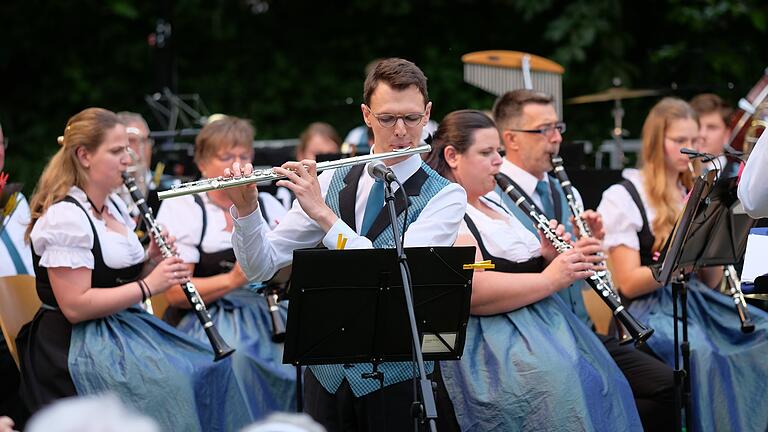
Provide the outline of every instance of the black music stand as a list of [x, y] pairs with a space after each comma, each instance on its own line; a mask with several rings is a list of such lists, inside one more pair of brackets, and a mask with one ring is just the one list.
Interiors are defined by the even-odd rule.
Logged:
[[[663, 261], [658, 274], [654, 273], [654, 278], [664, 286], [672, 282], [673, 317], [674, 371], [675, 394], [674, 398], [675, 420], [675, 426], [678, 431], [682, 431], [682, 422], [681, 411], [684, 407], [686, 414], [686, 430], [690, 431], [692, 426], [690, 396], [690, 380], [688, 375], [690, 371], [689, 345], [687, 331], [687, 303], [686, 280], [693, 266], [681, 266], [680, 262], [683, 252], [683, 248], [691, 231], [691, 225], [701, 203], [701, 198], [706, 195], [711, 188], [715, 177], [715, 172], [711, 171], [705, 178], [697, 177], [683, 211], [676, 223], [662, 253]], [[682, 343], [678, 344], [678, 297], [681, 303]], [[682, 350], [682, 368], [680, 363], [679, 354]]]
[[[737, 204], [736, 191], [736, 178], [715, 183], [715, 170], [702, 177], [697, 177], [681, 216], [679, 217], [662, 253], [663, 261], [660, 269], [654, 273], [655, 279], [663, 285], [672, 284], [674, 330], [675, 394], [675, 420], [678, 431], [682, 428], [681, 409], [684, 405], [686, 416], [686, 430], [692, 430], [690, 396], [691, 391], [690, 368], [690, 349], [687, 330], [687, 300], [686, 281], [693, 270], [704, 267], [719, 265], [731, 265], [739, 261], [745, 252], [747, 235], [755, 220], [733, 211]], [[677, 306], [678, 296], [680, 300], [682, 331], [682, 342], [678, 344]], [[682, 369], [680, 365], [679, 351], [682, 351]]]
[[[733, 178], [719, 180], [705, 189], [693, 219], [690, 224], [690, 231], [687, 236], [678, 261], [680, 267], [695, 265], [696, 268], [725, 265], [732, 265], [737, 263], [744, 257], [749, 231], [757, 222], [744, 212], [737, 209], [739, 203], [737, 195], [737, 186], [738, 180]], [[709, 177], [702, 181], [709, 182]]]
[[[288, 294], [290, 300], [283, 363], [297, 365], [297, 409], [301, 410], [300, 365], [373, 363], [373, 371], [363, 377], [377, 379], [382, 386], [384, 376], [376, 367], [383, 362], [413, 361], [411, 332], [396, 249], [332, 250], [306, 249], [294, 251], [292, 280]], [[422, 247], [406, 249], [410, 262], [415, 311], [424, 360], [456, 360], [461, 358], [469, 314], [473, 269], [463, 269], [463, 265], [475, 262], [475, 247]]]

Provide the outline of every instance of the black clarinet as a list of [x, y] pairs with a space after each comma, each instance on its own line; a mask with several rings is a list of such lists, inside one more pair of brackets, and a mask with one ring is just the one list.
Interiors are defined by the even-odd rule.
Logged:
[[[185, 283], [181, 284], [182, 290], [186, 296], [195, 314], [199, 320], [209, 340], [215, 355], [215, 361], [220, 360], [232, 354], [235, 350], [229, 346], [219, 333], [214, 325], [202, 299], [194, 285], [189, 280]], [[136, 185], [134, 179], [125, 172], [122, 174], [124, 183], [129, 191], [131, 196], [140, 212], [141, 217], [150, 231], [163, 256], [167, 258], [174, 255], [170, 247], [163, 238], [161, 229], [154, 219], [152, 210], [148, 205], [141, 192]]]
[[[572, 184], [563, 165], [563, 159], [558, 155], [553, 155], [551, 158], [554, 173], [564, 192], [569, 207], [574, 218], [574, 222], [579, 230], [579, 238], [585, 238], [592, 237], [591, 231], [587, 223], [582, 217], [584, 210], [583, 205], [576, 200]], [[603, 258], [602, 263], [606, 268], [606, 270], [598, 271], [597, 275], [603, 278], [606, 283], [613, 293], [618, 296], [618, 292], [615, 288], [610, 272], [607, 270], [607, 264], [604, 257], [601, 252], [599, 256]], [[619, 341], [623, 344], [631, 342], [631, 337], [615, 318]]]
[[750, 333], [754, 331], [755, 326], [751, 319], [743, 293], [740, 286], [740, 282], [735, 269], [733, 265], [726, 265], [724, 269], [724, 279], [734, 302], [741, 324], [741, 331], [744, 333]]
[[[634, 340], [636, 346], [640, 345], [651, 336], [654, 330], [646, 327], [635, 319], [624, 307], [619, 298], [601, 276], [594, 274], [585, 280], [611, 310], [613, 314], [627, 330]], [[534, 224], [552, 244], [559, 253], [563, 253], [574, 247], [555, 233], [549, 226], [549, 220], [535, 208], [517, 188], [502, 174], [496, 174], [496, 180], [500, 187], [512, 200], [531, 220]]]
[[272, 327], [272, 334], [271, 338], [273, 342], [278, 343], [285, 342], [286, 332], [285, 324], [279, 310], [279, 287], [267, 285], [263, 291], [263, 295], [266, 300], [271, 317]]

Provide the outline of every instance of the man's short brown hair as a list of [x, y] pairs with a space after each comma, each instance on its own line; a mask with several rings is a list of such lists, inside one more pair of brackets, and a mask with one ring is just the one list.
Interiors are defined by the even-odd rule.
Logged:
[[551, 95], [541, 92], [525, 89], [511, 90], [498, 98], [493, 107], [492, 114], [498, 128], [501, 130], [512, 127], [515, 122], [521, 118], [524, 107], [528, 104], [535, 104], [550, 105], [554, 103], [554, 99]]
[[695, 110], [699, 117], [716, 112], [720, 114], [726, 126], [728, 126], [734, 110], [730, 105], [717, 95], [710, 93], [704, 93], [696, 96], [690, 101], [691, 107]]
[[372, 95], [380, 82], [386, 83], [390, 88], [401, 91], [415, 85], [423, 97], [425, 106], [429, 100], [427, 89], [427, 79], [423, 72], [412, 62], [398, 58], [390, 58], [379, 61], [374, 68], [368, 75], [365, 80], [363, 98], [366, 105], [370, 106], [370, 100]]

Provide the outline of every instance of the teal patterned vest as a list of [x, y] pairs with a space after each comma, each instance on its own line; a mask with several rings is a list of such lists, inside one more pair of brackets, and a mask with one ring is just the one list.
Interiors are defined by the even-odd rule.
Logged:
[[[349, 365], [317, 365], [308, 367], [328, 392], [335, 393], [346, 378], [355, 396], [360, 397], [380, 389], [378, 380], [362, 378], [361, 374], [371, 372], [373, 367], [369, 362]], [[358, 181], [363, 172], [364, 164], [340, 168], [335, 171], [326, 196], [326, 203], [350, 228], [356, 228], [354, 209]], [[404, 182], [403, 186], [408, 196], [408, 218], [406, 226], [414, 222], [431, 199], [450, 182], [422, 162], [420, 169]], [[395, 248], [387, 207], [384, 206], [369, 230], [368, 234], [375, 248]], [[413, 375], [413, 366], [411, 362], [387, 362], [379, 365], [378, 370], [384, 373], [384, 387], [411, 379]], [[400, 191], [397, 191], [395, 201], [399, 227], [401, 227], [405, 216], [405, 204]], [[425, 362], [427, 374], [434, 370], [434, 362]]]
[[[588, 327], [593, 328], [593, 324], [587, 312], [583, 299], [581, 291], [587, 286], [585, 282], [578, 281], [565, 289], [561, 290], [557, 293], [562, 299], [571, 309], [574, 314], [585, 323]], [[551, 197], [555, 207], [556, 217], [565, 227], [566, 231], [574, 235], [574, 227], [570, 220], [571, 212], [564, 191], [555, 177], [549, 176], [550, 192], [554, 195]], [[504, 204], [521, 223], [535, 235], [539, 237], [538, 232], [531, 222], [530, 218], [512, 201], [510, 197], [506, 194], [497, 186], [495, 191], [500, 195]]]

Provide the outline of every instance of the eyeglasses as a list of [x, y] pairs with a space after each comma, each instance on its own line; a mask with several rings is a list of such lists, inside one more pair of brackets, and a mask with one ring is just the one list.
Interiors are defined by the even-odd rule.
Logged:
[[699, 146], [703, 143], [703, 138], [701, 137], [690, 138], [686, 137], [673, 137], [665, 136], [665, 139], [672, 141], [676, 145], [681, 147], [686, 145], [690, 141], [691, 147], [695, 148]]
[[249, 163], [253, 160], [253, 154], [235, 154], [226, 152], [224, 153], [216, 154], [215, 158], [222, 163], [230, 164], [237, 159], [237, 160], [242, 162]]
[[552, 137], [556, 131], [562, 134], [566, 131], [566, 122], [556, 122], [556, 123], [548, 125], [543, 126], [538, 129], [506, 129], [511, 131], [529, 133], [541, 134], [547, 137]]
[[370, 108], [366, 106], [368, 110], [377, 120], [380, 125], [385, 128], [390, 128], [394, 126], [400, 118], [406, 126], [409, 127], [415, 127], [419, 125], [426, 114], [426, 111], [419, 113], [410, 113], [401, 115], [397, 115], [388, 113], [374, 114]]

